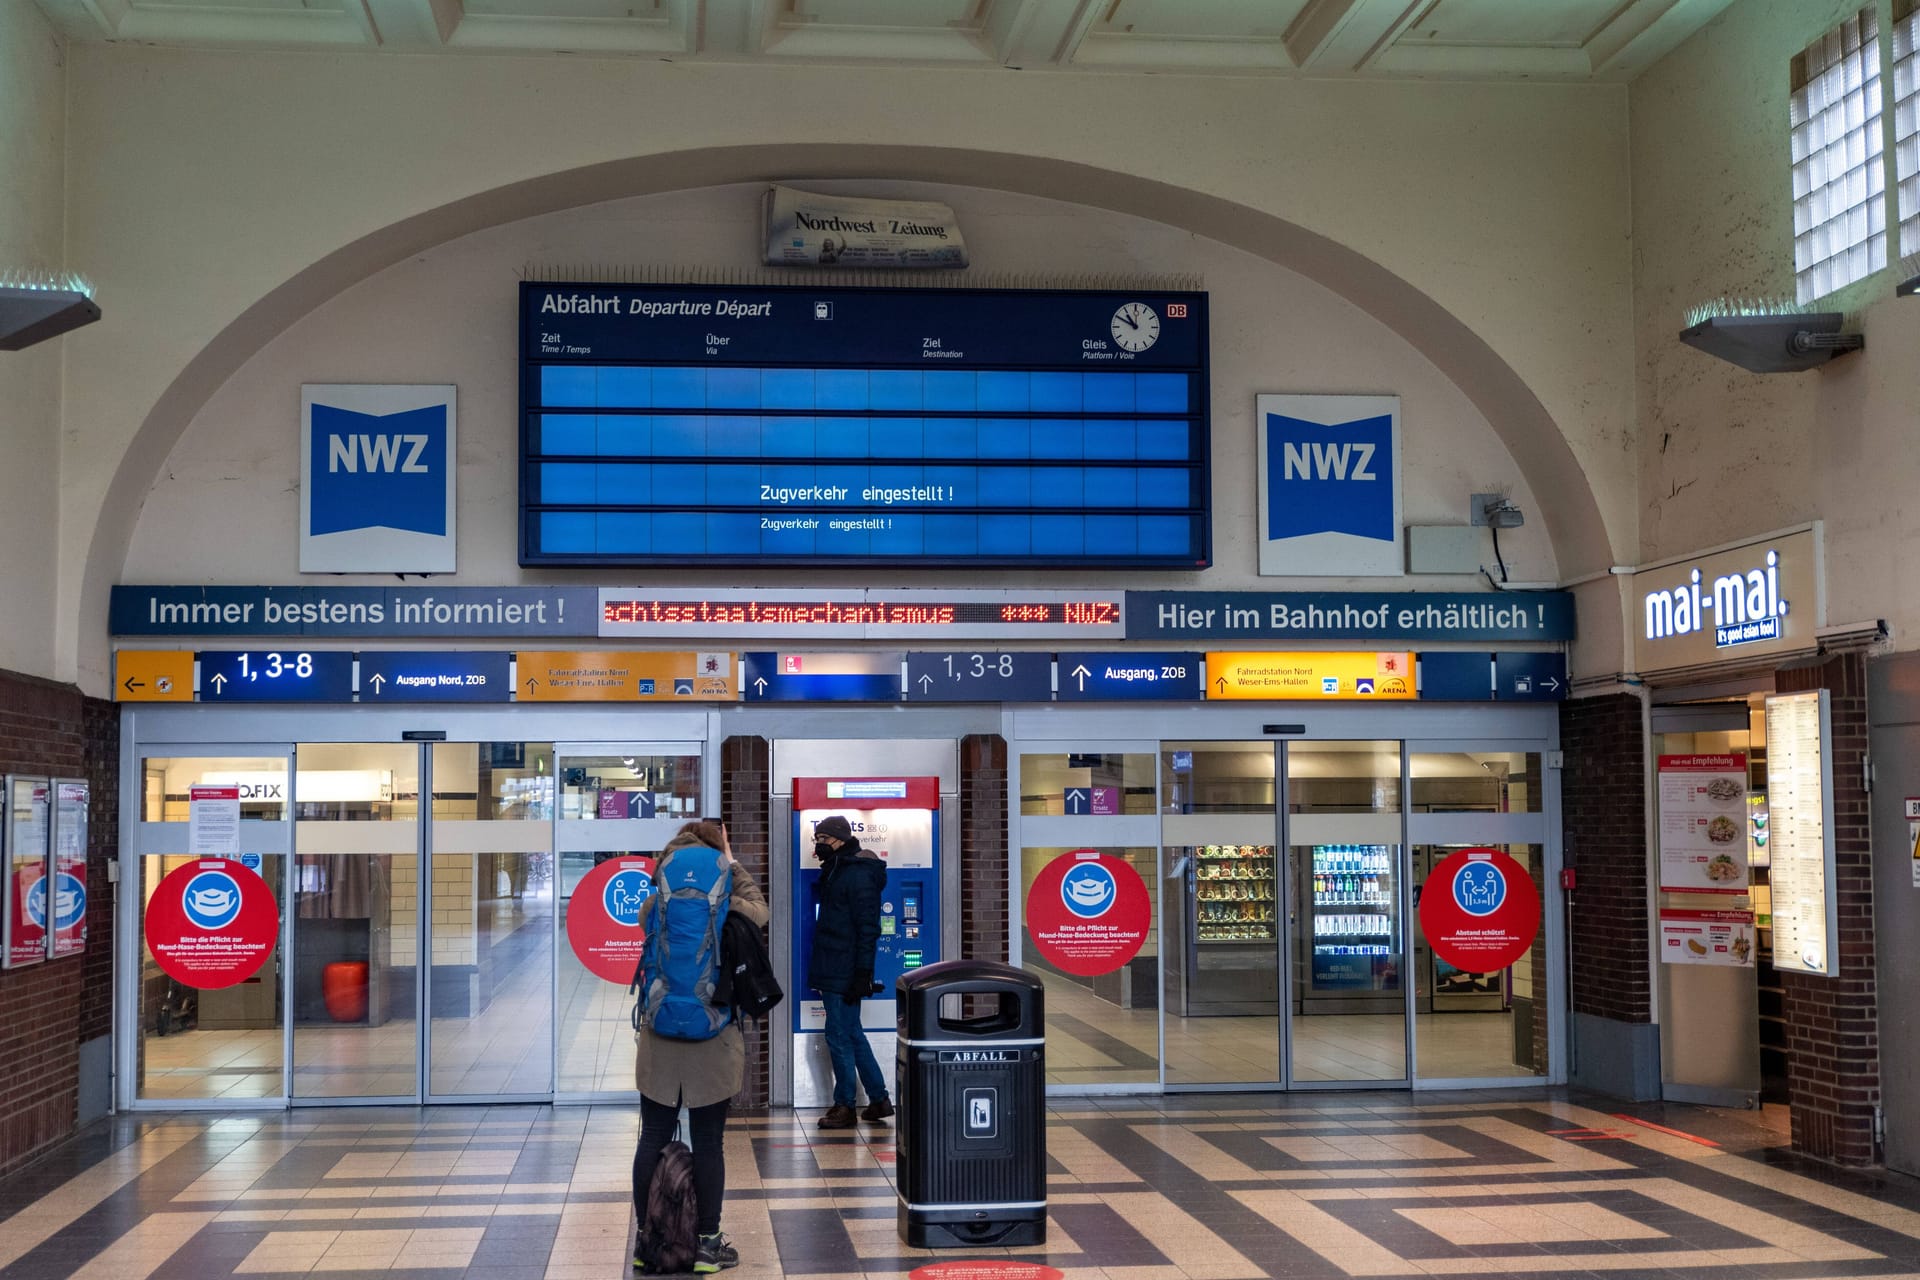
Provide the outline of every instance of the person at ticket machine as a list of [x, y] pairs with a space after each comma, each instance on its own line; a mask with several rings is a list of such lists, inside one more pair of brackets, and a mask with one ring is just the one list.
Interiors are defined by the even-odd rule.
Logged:
[[[885, 863], [861, 847], [846, 817], [832, 814], [816, 823], [814, 853], [823, 866], [814, 888], [817, 913], [808, 968], [808, 984], [822, 996], [825, 1008], [825, 1035], [833, 1076], [832, 1105], [818, 1123], [822, 1129], [855, 1128], [859, 1119], [879, 1124], [894, 1114], [886, 1079], [870, 1047], [861, 1021], [861, 1003], [876, 990], [872, 981], [880, 932], [881, 906], [886, 875]], [[864, 1087], [869, 1104], [856, 1114], [858, 1087]]]

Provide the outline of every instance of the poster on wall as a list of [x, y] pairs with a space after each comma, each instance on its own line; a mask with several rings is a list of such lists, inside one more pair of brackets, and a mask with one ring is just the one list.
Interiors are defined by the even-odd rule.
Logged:
[[49, 779], [8, 775], [5, 780], [6, 803], [4, 838], [4, 945], [0, 949], [0, 959], [8, 969], [39, 964], [47, 958], [48, 871], [51, 785]]
[[1397, 576], [1405, 572], [1401, 510], [1400, 447], [1400, 400], [1395, 396], [1288, 395], [1268, 394], [1256, 397], [1259, 574], [1263, 576]]
[[236, 783], [196, 784], [189, 787], [189, 820], [188, 853], [197, 856], [231, 856], [240, 853], [240, 806], [241, 784]]
[[1723, 910], [1662, 909], [1659, 914], [1661, 963], [1745, 967], [1754, 966], [1755, 915], [1751, 911]]
[[587, 970], [603, 980], [625, 986], [634, 981], [645, 936], [640, 913], [653, 889], [654, 859], [647, 857], [619, 857], [599, 864], [583, 877], [566, 903], [566, 931], [569, 947]]
[[1747, 761], [1744, 753], [1723, 754], [1663, 755], [1658, 758], [1658, 811], [1661, 891], [1742, 895], [1748, 892], [1749, 810], [1747, 799]]
[[1141, 949], [1152, 926], [1152, 904], [1144, 882], [1129, 861], [1090, 848], [1066, 852], [1047, 863], [1035, 877], [1025, 903], [1025, 926], [1039, 957], [1065, 973], [1086, 977], [1115, 972], [1131, 961]]
[[1831, 840], [1833, 825], [1829, 695], [1823, 691], [1769, 697], [1765, 701], [1769, 780], [1770, 874], [1773, 932], [1773, 960], [1775, 968], [1836, 977], [1839, 965], [1837, 942], [1837, 903], [1833, 894], [1834, 856]]
[[303, 573], [449, 573], [455, 571], [455, 387], [451, 385], [308, 385], [301, 386], [301, 462], [299, 571]]
[[1455, 850], [1432, 869], [1421, 890], [1418, 909], [1420, 924], [1434, 956], [1464, 973], [1489, 974], [1506, 969], [1528, 953], [1538, 936], [1542, 913], [1539, 889], [1525, 868], [1507, 853], [1490, 847]]
[[838, 268], [966, 268], [969, 264], [968, 252], [953, 210], [945, 204], [818, 194], [776, 185], [768, 189], [763, 200], [764, 260], [768, 265]]
[[86, 875], [89, 811], [89, 784], [83, 779], [53, 779], [53, 852], [50, 956], [57, 958], [82, 952], [86, 944], [87, 881]]
[[272, 955], [279, 935], [280, 917], [272, 890], [258, 874], [239, 862], [225, 859], [194, 859], [168, 873], [155, 888], [147, 905], [143, 935], [156, 964], [179, 983], [200, 990], [221, 989], [242, 983], [260, 970]]

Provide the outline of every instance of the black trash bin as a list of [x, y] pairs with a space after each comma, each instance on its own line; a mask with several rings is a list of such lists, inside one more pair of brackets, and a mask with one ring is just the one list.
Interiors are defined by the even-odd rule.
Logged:
[[1046, 1184], [1043, 986], [1021, 969], [988, 961], [948, 961], [909, 971], [897, 979], [897, 1174], [899, 1233], [910, 1248], [1044, 1244], [1046, 1233]]

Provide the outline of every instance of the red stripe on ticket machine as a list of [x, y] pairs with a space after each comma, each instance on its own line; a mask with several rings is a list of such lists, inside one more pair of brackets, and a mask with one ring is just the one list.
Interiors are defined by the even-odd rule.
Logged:
[[935, 810], [939, 808], [939, 779], [935, 777], [886, 778], [882, 777], [840, 778], [807, 777], [793, 779], [793, 803], [796, 810], [833, 810], [920, 809]]

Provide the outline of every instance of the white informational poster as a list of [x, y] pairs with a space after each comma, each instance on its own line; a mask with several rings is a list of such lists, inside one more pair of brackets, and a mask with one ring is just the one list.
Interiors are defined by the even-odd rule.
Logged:
[[237, 857], [240, 852], [240, 787], [236, 784], [213, 785], [197, 784], [189, 788], [189, 820], [188, 853], [193, 856]]
[[1748, 891], [1749, 809], [1747, 798], [1747, 760], [1743, 754], [1716, 755], [1662, 755], [1658, 762], [1658, 795], [1660, 886], [1662, 891], [1743, 895]]
[[1833, 896], [1832, 803], [1831, 759], [1826, 750], [1830, 712], [1826, 691], [1767, 697], [1765, 707], [1768, 754], [1773, 956], [1775, 968], [1835, 977], [1838, 969], [1837, 906]]
[[892, 867], [920, 868], [933, 866], [933, 811], [925, 809], [889, 809], [853, 810], [843, 807], [802, 810], [801, 825], [803, 836], [809, 839], [816, 823], [834, 813], [849, 818], [854, 834], [863, 849], [876, 855]]
[[1659, 912], [1660, 958], [1663, 963], [1747, 967], [1754, 966], [1755, 921], [1753, 912], [1733, 910], [1726, 911], [1663, 909]]

